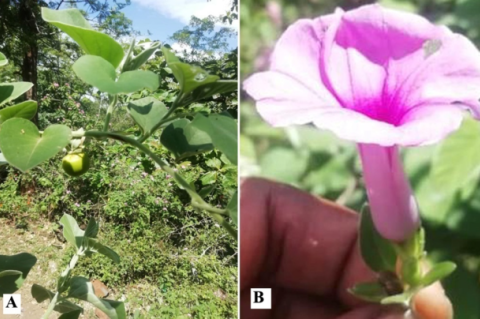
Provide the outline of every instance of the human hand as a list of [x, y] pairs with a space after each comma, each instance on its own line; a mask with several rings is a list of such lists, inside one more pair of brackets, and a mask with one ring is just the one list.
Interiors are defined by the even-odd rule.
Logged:
[[[359, 252], [357, 240], [358, 215], [347, 209], [328, 201], [317, 198], [288, 186], [259, 179], [247, 179], [241, 183], [240, 218], [240, 263], [241, 319], [396, 319], [404, 318], [403, 310], [395, 307], [388, 307], [364, 303], [346, 291], [355, 284], [374, 280], [375, 275], [364, 263]], [[418, 319], [453, 319], [452, 306], [439, 283], [422, 290], [414, 299], [414, 303]], [[250, 288], [272, 288], [272, 310], [250, 310]]]

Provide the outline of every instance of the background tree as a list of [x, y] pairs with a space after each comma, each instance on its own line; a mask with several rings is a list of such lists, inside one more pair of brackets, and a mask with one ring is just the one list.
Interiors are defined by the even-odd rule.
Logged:
[[[50, 52], [49, 49], [59, 49], [62, 41], [58, 31], [47, 24], [41, 19], [40, 8], [47, 6], [54, 9], [69, 7], [77, 7], [83, 10], [86, 16], [102, 30], [117, 37], [127, 35], [132, 32], [130, 21], [119, 11], [129, 4], [130, 0], [122, 2], [116, 0], [112, 3], [108, 1], [96, 0], [59, 0], [55, 1], [31, 0], [8, 0], [0, 2], [0, 50], [9, 57], [12, 64], [18, 68], [17, 74], [25, 81], [33, 83], [32, 89], [27, 92], [25, 98], [37, 101], [40, 110], [41, 104], [38, 95], [38, 66], [43, 64], [50, 58], [43, 55], [39, 56], [39, 52]], [[38, 124], [38, 112], [33, 121]]]
[[206, 60], [211, 59], [215, 59], [215, 56], [227, 52], [230, 46], [230, 40], [238, 35], [237, 33], [233, 28], [217, 25], [222, 22], [222, 17], [209, 16], [205, 18], [192, 17], [189, 24], [182, 29], [174, 33], [169, 39], [179, 44], [180, 48], [184, 50], [185, 56], [188, 56], [192, 59]]

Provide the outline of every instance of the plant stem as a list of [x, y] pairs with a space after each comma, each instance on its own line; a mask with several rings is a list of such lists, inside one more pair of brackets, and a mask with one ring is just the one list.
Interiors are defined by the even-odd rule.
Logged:
[[186, 191], [190, 196], [192, 200], [192, 206], [208, 211], [214, 220], [216, 221], [226, 229], [232, 237], [237, 238], [237, 231], [230, 226], [222, 215], [225, 215], [225, 210], [218, 209], [205, 202], [201, 196], [196, 191], [184, 178], [170, 167], [167, 162], [166, 162], [147, 147], [135, 139], [119, 134], [109, 132], [87, 131], [84, 135], [100, 139], [107, 137], [129, 144], [137, 148], [143, 152], [159, 165], [164, 171], [173, 176], [178, 185]]
[[72, 270], [75, 266], [79, 258], [79, 252], [78, 252], [74, 255], [73, 255], [69, 263], [66, 268], [62, 273], [57, 285], [57, 289], [60, 294], [64, 291], [64, 287], [65, 283], [69, 280], [70, 274]]
[[42, 317], [42, 319], [48, 319], [48, 318], [53, 310], [56, 304], [57, 300], [59, 296], [59, 293], [57, 292], [52, 299], [45, 313]]
[[210, 205], [205, 205], [202, 203], [192, 202], [192, 206], [196, 207], [200, 209], [206, 210], [214, 214], [216, 214], [224, 216], [228, 216], [228, 215], [227, 211], [223, 209], [219, 209]]
[[168, 111], [163, 118], [168, 118], [175, 110], [178, 106], [178, 102], [180, 101], [183, 96], [183, 93], [178, 94], [172, 105]]
[[110, 104], [107, 110], [106, 116], [103, 129], [104, 132], [107, 131], [110, 123], [112, 113], [117, 102], [117, 95], [114, 95]]
[[43, 316], [42, 319], [48, 319], [49, 314], [50, 315], [54, 308], [60, 295], [64, 290], [64, 286], [65, 284], [68, 280], [70, 276], [70, 274], [73, 269], [78, 261], [80, 255], [83, 254], [83, 251], [77, 251], [72, 257], [69, 263], [65, 269], [62, 273], [57, 285], [57, 291], [53, 298], [52, 299], [47, 309], [47, 310]]

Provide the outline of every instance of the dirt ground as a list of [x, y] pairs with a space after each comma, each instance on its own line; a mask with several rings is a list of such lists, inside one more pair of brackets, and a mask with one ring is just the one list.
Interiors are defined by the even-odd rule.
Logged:
[[[32, 284], [37, 283], [47, 287], [55, 287], [56, 279], [59, 272], [63, 267], [61, 259], [66, 246], [54, 236], [53, 228], [53, 224], [41, 224], [30, 223], [27, 230], [17, 228], [9, 222], [4, 219], [0, 219], [0, 255], [11, 255], [26, 252], [33, 254], [37, 257], [37, 262], [30, 272], [26, 280], [19, 291], [15, 292], [22, 295], [21, 303], [22, 311], [21, 315], [5, 315], [0, 310], [0, 319], [16, 319], [20, 318], [29, 319], [40, 319], [45, 312], [48, 306], [48, 301], [39, 304], [35, 301], [30, 292]], [[86, 314], [80, 317], [85, 319], [96, 318], [91, 309], [86, 309]], [[48, 318], [51, 319], [58, 318], [59, 314], [55, 313]]]

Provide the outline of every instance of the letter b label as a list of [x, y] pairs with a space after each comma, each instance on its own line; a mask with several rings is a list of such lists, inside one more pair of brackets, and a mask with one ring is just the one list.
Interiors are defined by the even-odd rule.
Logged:
[[271, 289], [267, 288], [262, 289], [258, 288], [252, 288], [251, 291], [251, 309], [271, 309], [271, 304], [272, 300], [271, 295]]

